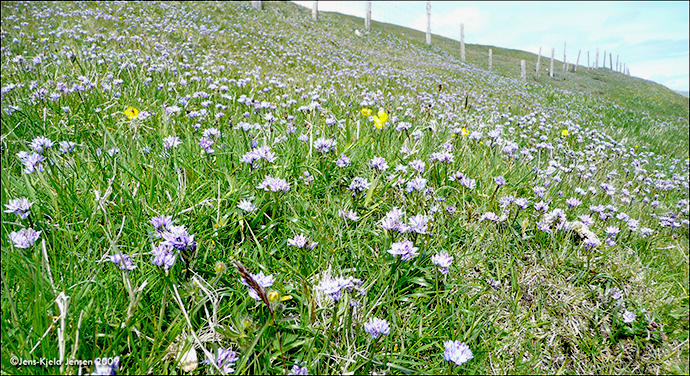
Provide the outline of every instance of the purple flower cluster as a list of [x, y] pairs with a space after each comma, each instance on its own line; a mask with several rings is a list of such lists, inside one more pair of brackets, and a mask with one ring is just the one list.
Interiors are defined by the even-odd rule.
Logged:
[[42, 231], [37, 231], [31, 228], [25, 228], [18, 231], [10, 232], [9, 237], [16, 248], [20, 248], [25, 249], [31, 247], [38, 239]]
[[272, 177], [268, 174], [264, 179], [264, 181], [257, 186], [257, 189], [262, 189], [266, 191], [277, 192], [281, 191], [285, 193], [289, 191], [290, 187], [289, 183], [285, 179]]
[[[270, 287], [274, 284], [275, 278], [272, 274], [266, 275], [262, 271], [258, 271], [260, 272], [256, 274], [250, 273], [253, 280], [256, 281], [259, 286], [263, 289]], [[248, 295], [253, 299], [257, 301], [261, 300], [260, 294], [243, 279], [238, 280], [248, 288]]]
[[309, 238], [302, 234], [297, 234], [294, 238], [288, 239], [288, 245], [293, 246], [299, 248], [307, 248], [311, 250], [315, 249], [316, 247], [320, 243], [311, 241]]
[[438, 267], [441, 274], [445, 275], [449, 272], [449, 268], [452, 264], [453, 260], [453, 257], [446, 253], [442, 252], [431, 257], [432, 263]]
[[418, 247], [414, 247], [414, 245], [411, 241], [407, 240], [402, 240], [404, 241], [392, 243], [391, 247], [387, 252], [394, 256], [401, 256], [401, 261], [407, 261], [419, 255], [418, 251]]
[[277, 158], [273, 152], [271, 151], [270, 147], [265, 145], [254, 149], [248, 152], [243, 156], [241, 157], [241, 161], [247, 164], [249, 164], [253, 167], [255, 167], [255, 162], [262, 159], [266, 160], [269, 164], [275, 162]]
[[370, 334], [373, 339], [375, 339], [381, 335], [388, 335], [390, 332], [390, 327], [389, 323], [385, 320], [374, 317], [372, 317], [368, 322], [364, 324], [364, 330], [369, 334]]
[[469, 348], [469, 346], [459, 341], [445, 341], [444, 343], [445, 351], [444, 349], [443, 359], [449, 362], [453, 362], [457, 365], [460, 365], [474, 358], [472, 352]]
[[8, 204], [5, 204], [6, 209], [4, 213], [12, 214], [16, 214], [21, 219], [26, 219], [31, 213], [30, 209], [34, 202], [30, 202], [26, 197], [22, 197], [22, 198], [10, 200]]

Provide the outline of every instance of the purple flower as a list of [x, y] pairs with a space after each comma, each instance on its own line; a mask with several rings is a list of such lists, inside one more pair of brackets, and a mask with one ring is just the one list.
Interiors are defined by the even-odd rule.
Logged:
[[548, 203], [543, 202], [545, 201], [541, 201], [534, 204], [534, 209], [538, 211], [542, 211], [545, 213], [548, 211], [549, 207]]
[[156, 216], [151, 219], [150, 222], [154, 227], [155, 234], [153, 235], [158, 238], [162, 238], [162, 234], [170, 229], [174, 222], [171, 216]]
[[614, 226], [608, 226], [605, 231], [608, 238], [615, 238], [619, 232], [620, 231], [618, 227]]
[[[262, 271], [258, 271], [260, 272], [256, 274], [250, 273], [253, 280], [256, 281], [259, 286], [264, 289], [273, 285], [275, 281], [275, 277], [272, 274], [266, 275]], [[253, 299], [257, 301], [261, 300], [259, 293], [252, 288], [244, 279], [240, 279], [239, 281], [248, 288], [248, 295]]]
[[366, 178], [359, 177], [355, 177], [348, 188], [348, 190], [352, 191], [353, 198], [356, 194], [358, 191], [364, 195], [364, 192], [368, 190], [371, 186], [371, 185]]
[[108, 376], [106, 375], [117, 375], [117, 372], [120, 366], [121, 362], [120, 356], [114, 357], [112, 362], [102, 363], [102, 358], [94, 358], [94, 372], [90, 375]]
[[122, 270], [134, 270], [137, 266], [133, 264], [133, 262], [129, 255], [125, 254], [116, 254], [114, 255], [110, 255], [110, 261], [117, 265]]
[[497, 280], [495, 280], [492, 276], [487, 282], [491, 287], [498, 290], [501, 286], [501, 282]]
[[261, 159], [265, 159], [269, 163], [273, 163], [277, 159], [275, 155], [271, 150], [269, 146], [265, 145], [266, 146], [259, 147], [248, 152], [242, 157], [241, 156], [241, 161], [254, 166], [254, 162]]
[[182, 143], [179, 137], [175, 136], [169, 136], [163, 139], [163, 145], [166, 150], [170, 150], [177, 147], [178, 146]]
[[162, 232], [163, 244], [176, 249], [180, 251], [188, 250], [195, 251], [197, 245], [194, 241], [194, 235], [189, 234], [184, 226], [179, 226], [171, 225], [167, 231]]
[[485, 212], [480, 218], [479, 220], [481, 221], [486, 220], [495, 221], [493, 222], [498, 222], [500, 218], [494, 213], [492, 212]]
[[516, 198], [513, 202], [515, 205], [522, 209], [526, 209], [529, 205], [529, 203], [527, 199], [523, 198]]
[[25, 228], [18, 231], [12, 232], [8, 235], [10, 239], [16, 248], [20, 248], [25, 249], [31, 247], [39, 237], [42, 231], [36, 231], [31, 228]]
[[390, 332], [390, 326], [388, 322], [384, 319], [380, 319], [372, 317], [368, 322], [364, 324], [364, 329], [367, 333], [371, 335], [374, 340], [380, 335], [388, 335]]
[[22, 198], [10, 200], [8, 204], [4, 204], [7, 209], [4, 212], [9, 214], [12, 213], [18, 215], [22, 219], [26, 219], [30, 214], [30, 207], [35, 203], [28, 201], [27, 197], [22, 197]]
[[407, 232], [414, 232], [420, 234], [428, 234], [427, 227], [430, 217], [425, 215], [419, 214], [419, 215], [409, 218], [408, 223], [409, 227]]
[[347, 220], [353, 221], [357, 222], [360, 218], [358, 214], [356, 212], [349, 210], [346, 211], [341, 209], [338, 213], [339, 216]]
[[585, 248], [585, 250], [590, 250], [598, 246], [599, 244], [593, 239], [589, 238], [585, 238], [583, 242], [583, 244]]
[[345, 278], [339, 277], [334, 279], [328, 278], [324, 278], [321, 282], [317, 287], [336, 301], [340, 300], [343, 289], [350, 290], [354, 287], [354, 285], [351, 278]]
[[634, 322], [636, 318], [636, 314], [627, 310], [625, 310], [625, 311], [623, 314], [623, 322], [626, 323], [630, 323]]
[[[206, 359], [200, 363], [209, 365], [213, 363], [220, 369], [223, 374], [229, 374], [235, 371], [234, 367], [236, 362], [239, 358], [236, 352], [230, 350], [230, 348], [218, 348], [217, 354], [214, 360]], [[215, 370], [215, 368], [212, 369]]]
[[504, 186], [506, 183], [506, 181], [504, 177], [503, 176], [499, 176], [494, 178], [494, 181], [498, 187]]
[[300, 234], [299, 234], [294, 237], [295, 238], [289, 239], [288, 240], [288, 245], [294, 246], [298, 248], [303, 248], [307, 246], [309, 244], [310, 251], [311, 250], [313, 250], [318, 244], [318, 242], [312, 242], [309, 238], [304, 235]]
[[216, 143], [212, 140], [208, 138], [204, 137], [202, 137], [199, 142], [199, 146], [208, 154], [210, 154], [214, 153], [214, 149], [211, 147]]
[[257, 189], [262, 189], [266, 191], [270, 191], [275, 192], [282, 191], [285, 193], [289, 192], [290, 187], [289, 183], [285, 180], [280, 178], [274, 178], [269, 175], [267, 175], [262, 183], [257, 186]]
[[76, 146], [76, 143], [69, 141], [61, 141], [60, 143], [59, 141], [60, 148], [60, 152], [64, 154], [73, 153]]
[[502, 197], [498, 200], [498, 202], [501, 206], [503, 208], [507, 207], [510, 203], [512, 203], [515, 199], [513, 196], [509, 195], [508, 196]]
[[326, 154], [335, 149], [336, 142], [332, 139], [328, 139], [320, 137], [315, 142], [314, 140], [313, 147], [321, 154]]
[[443, 357], [445, 361], [453, 361], [456, 365], [460, 365], [474, 358], [472, 352], [467, 345], [458, 341], [445, 341], [444, 344], [445, 349], [444, 352]]
[[425, 169], [425, 164], [423, 161], [419, 160], [415, 160], [411, 162], [410, 163], [410, 167], [411, 167], [416, 171], [421, 174], [423, 174]]
[[593, 225], [594, 223], [594, 221], [591, 216], [587, 215], [580, 215], [579, 218], [582, 223], [588, 227]]
[[348, 166], [350, 163], [350, 159], [346, 154], [342, 154], [339, 159], [335, 161], [336, 165], [341, 168]]
[[431, 162], [436, 161], [448, 163], [452, 163], [454, 159], [454, 155], [451, 153], [447, 151], [443, 151], [435, 153], [434, 153], [430, 156], [430, 160]]
[[621, 290], [615, 287], [611, 288], [607, 291], [607, 294], [611, 296], [612, 299], [618, 300], [622, 298], [622, 294]]
[[236, 207], [246, 212], [252, 212], [256, 210], [257, 208], [254, 204], [247, 200], [242, 200]]
[[298, 363], [296, 361], [292, 368], [287, 374], [288, 375], [309, 375], [308, 370], [306, 366], [302, 366]]
[[43, 136], [39, 136], [35, 138], [34, 138], [30, 144], [29, 147], [38, 153], [42, 153], [41, 154], [49, 148], [54, 144], [51, 140]]
[[375, 157], [367, 164], [370, 166], [380, 171], [384, 171], [388, 169], [388, 165], [385, 159], [381, 157]]
[[567, 198], [566, 203], [569, 207], [574, 208], [582, 204], [582, 201], [575, 197], [572, 197], [568, 199]]
[[407, 183], [406, 192], [410, 193], [416, 190], [422, 192], [426, 187], [427, 180], [419, 176], [414, 179], [408, 182]]
[[413, 243], [407, 239], [402, 241], [393, 243], [390, 248], [387, 252], [394, 256], [400, 255], [402, 261], [407, 261], [418, 255], [418, 247], [414, 247]]
[[26, 174], [30, 174], [36, 171], [43, 171], [43, 167], [39, 164], [46, 159], [40, 154], [36, 153], [29, 154], [25, 152], [21, 152], [16, 155], [22, 160], [25, 167], [26, 168], [22, 171]]
[[430, 258], [433, 264], [439, 267], [439, 271], [444, 275], [448, 273], [451, 265], [453, 261], [453, 257], [444, 252], [435, 255]]
[[463, 177], [460, 182], [461, 185], [471, 190], [475, 189], [476, 187], [476, 183], [475, 179], [471, 179], [467, 177]]
[[168, 246], [163, 244], [156, 246], [152, 243], [152, 251], [153, 257], [151, 261], [155, 265], [160, 266], [164, 266], [164, 270], [168, 270], [173, 266], [176, 259], [176, 255], [173, 249]]

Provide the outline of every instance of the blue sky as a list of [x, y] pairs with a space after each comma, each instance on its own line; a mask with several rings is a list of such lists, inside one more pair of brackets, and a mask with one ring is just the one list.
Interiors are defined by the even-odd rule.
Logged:
[[[604, 51], [613, 52], [613, 65], [617, 56], [629, 67], [631, 75], [654, 81], [675, 90], [688, 91], [690, 71], [689, 50], [689, 2], [572, 2], [491, 2], [477, 1], [471, 2], [431, 1], [432, 33], [456, 39], [460, 36], [460, 23], [464, 23], [466, 43], [488, 45], [515, 49], [538, 53], [540, 45], [543, 55], [550, 55], [551, 48], [555, 48], [555, 55], [558, 60], [563, 60], [564, 41], [566, 45], [566, 59], [574, 63], [581, 49], [580, 65], [585, 65], [588, 50], [593, 61], [597, 46], [600, 50], [600, 62]], [[426, 31], [426, 1], [411, 2], [372, 1], [372, 18], [377, 21], [391, 23]], [[365, 1], [319, 1], [319, 11], [332, 11], [364, 17]], [[299, 4], [311, 8], [313, 1], [294, 1]]]

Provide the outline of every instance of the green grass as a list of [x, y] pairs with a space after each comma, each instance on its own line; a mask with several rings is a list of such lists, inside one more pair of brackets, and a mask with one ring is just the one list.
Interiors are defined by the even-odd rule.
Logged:
[[[285, 374], [299, 361], [311, 374], [578, 373], [688, 373], [688, 100], [658, 85], [602, 69], [567, 72], [519, 83], [519, 59], [536, 60], [533, 54], [493, 47], [493, 73], [485, 69], [488, 46], [467, 45], [467, 63], [459, 62], [459, 43], [435, 35], [427, 47], [422, 33], [373, 21], [371, 33], [357, 37], [363, 20], [328, 12], [312, 23], [309, 10], [290, 3], [266, 2], [264, 11], [256, 11], [246, 3], [61, 3], [2, 3], [1, 203], [24, 197], [33, 204], [26, 220], [12, 213], [2, 213], [2, 292], [1, 367], [3, 374], [89, 373], [95, 366], [12, 364], [12, 360], [121, 358], [120, 374], [181, 374], [180, 357], [194, 344], [198, 363], [192, 373], [211, 373], [217, 369], [200, 362], [220, 348], [235, 351], [234, 374]], [[180, 250], [170, 271], [152, 263], [152, 245], [160, 244], [150, 219], [167, 215], [194, 236], [196, 251]], [[604, 244], [588, 251], [579, 235], [553, 225], [543, 232], [545, 215], [533, 206], [548, 201], [550, 214], [561, 208], [570, 225], [588, 213], [595, 221], [589, 228]], [[264, 302], [251, 299], [236, 264], [275, 277]], [[426, 229], [404, 233], [383, 229], [381, 222], [395, 206], [405, 211], [404, 223], [419, 215], [429, 216]], [[32, 141], [41, 135], [56, 143], [43, 153], [42, 169], [27, 173], [18, 152], [33, 153]], [[460, 365], [444, 361], [444, 341], [467, 343], [474, 358]], [[326, 276], [358, 279], [336, 302], [320, 288]], [[252, 167], [242, 161], [254, 143], [269, 146], [276, 160], [260, 160]], [[20, 249], [9, 237], [24, 227], [42, 231], [37, 242]], [[387, 252], [394, 243], [411, 240], [419, 254], [405, 262]], [[374, 339], [363, 327], [374, 316], [390, 323], [390, 333]], [[288, 181], [288, 192], [270, 192], [257, 188], [268, 175]], [[384, 109], [389, 119], [382, 130], [361, 114], [361, 108]], [[454, 258], [447, 275], [441, 274], [430, 258], [443, 251]], [[208, 155], [198, 142], [211, 127], [221, 132]], [[123, 271], [108, 256], [128, 254], [137, 268]], [[289, 245], [299, 233], [318, 243], [313, 249]], [[334, 149], [321, 155], [314, 144], [320, 137], [335, 141]], [[349, 189], [356, 176], [372, 184], [353, 196]], [[528, 208], [499, 204], [508, 196], [529, 200]], [[374, 157], [383, 157], [390, 168], [381, 172], [370, 165]], [[427, 180], [422, 193], [408, 187], [417, 176]], [[620, 228], [614, 244], [605, 243], [607, 228]], [[613, 205], [606, 220], [589, 208]], [[76, 143], [73, 153], [61, 153], [59, 140]], [[181, 144], [167, 151], [163, 139], [178, 136]], [[70, 298], [63, 312], [55, 300], [61, 292]], [[140, 111], [139, 118], [128, 119], [124, 112], [130, 105]], [[237, 207], [247, 199], [257, 207], [250, 213]], [[341, 210], [357, 213], [356, 222], [341, 218]], [[347, 167], [335, 165], [343, 153], [352, 159]], [[435, 161], [444, 150], [454, 155], [449, 162]], [[626, 309], [637, 316], [631, 324], [622, 319]], [[582, 204], [571, 208], [565, 201], [576, 196]], [[457, 172], [475, 181], [475, 188], [458, 178]], [[493, 178], [503, 175], [507, 184], [498, 188]], [[423, 172], [415, 172], [415, 159], [425, 163]], [[498, 214], [499, 220], [482, 219], [488, 211]], [[181, 111], [167, 115], [166, 108], [177, 105]], [[611, 297], [613, 287], [622, 291], [621, 299]], [[249, 105], [241, 97], [269, 107]], [[404, 121], [410, 129], [395, 130]]]

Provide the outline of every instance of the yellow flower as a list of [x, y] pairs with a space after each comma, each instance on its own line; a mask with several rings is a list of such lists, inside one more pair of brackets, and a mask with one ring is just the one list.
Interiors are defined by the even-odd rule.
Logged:
[[461, 129], [462, 135], [462, 137], [464, 137], [468, 136], [470, 132], [468, 131], [466, 127], [464, 127]]
[[372, 110], [368, 108], [362, 108], [361, 110], [361, 114], [366, 117], [370, 116], [372, 114]]
[[635, 145], [635, 148], [638, 149], [639, 147], [639, 145]]
[[382, 110], [379, 110], [378, 114], [373, 116], [374, 124], [375, 122], [375, 126], [378, 130], [382, 129], [388, 118], [388, 116], [386, 112]]
[[569, 133], [568, 129], [563, 129], [561, 132], [561, 136], [565, 137], [569, 135]]
[[138, 118], [139, 112], [137, 109], [131, 106], [129, 106], [124, 112], [128, 119], [133, 119]]

